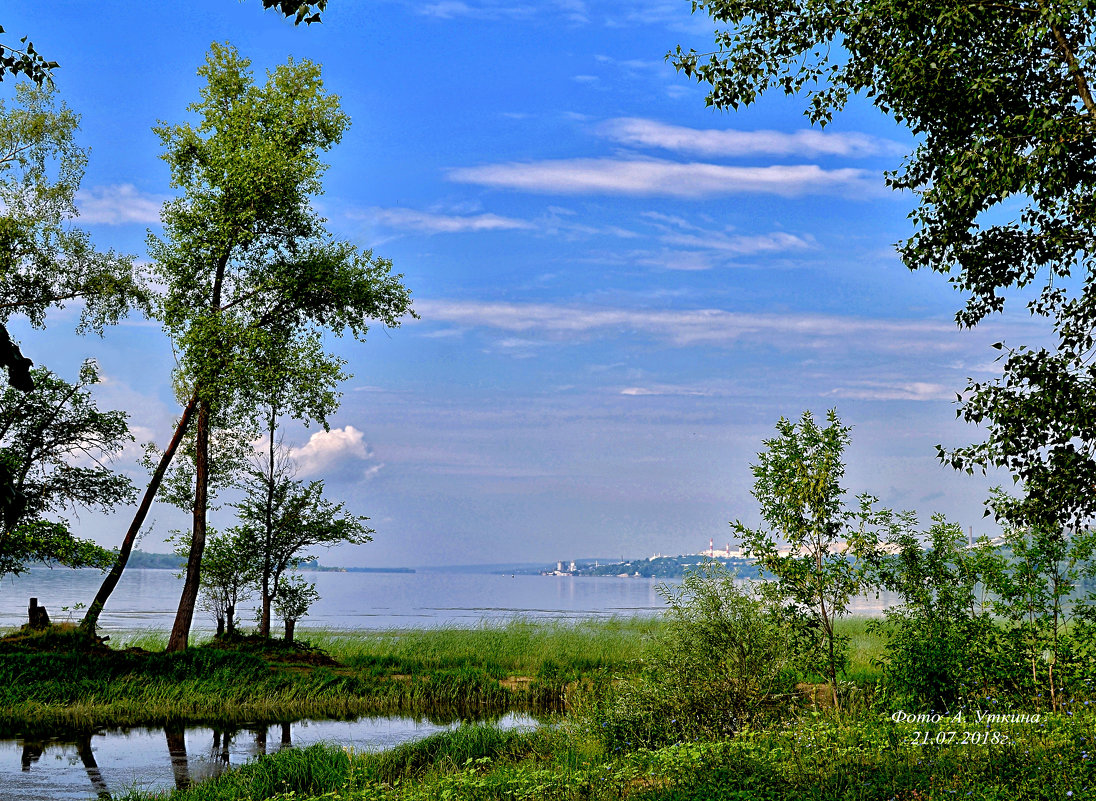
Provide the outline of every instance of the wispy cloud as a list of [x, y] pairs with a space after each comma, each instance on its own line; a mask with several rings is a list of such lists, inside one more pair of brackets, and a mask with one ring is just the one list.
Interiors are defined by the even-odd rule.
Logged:
[[745, 341], [759, 342], [779, 348], [835, 348], [863, 347], [875, 350], [911, 352], [952, 351], [961, 346], [953, 323], [924, 320], [877, 319], [847, 316], [796, 313], [786, 314], [739, 313], [717, 309], [635, 309], [473, 301], [419, 300], [415, 305], [425, 321], [494, 329], [513, 335], [549, 337], [555, 339], [583, 339], [594, 335], [639, 334], [680, 347], [703, 345], [732, 347]]
[[834, 397], [861, 400], [888, 401], [900, 400], [917, 401], [944, 400], [954, 400], [956, 395], [955, 387], [934, 382], [900, 380], [896, 381], [862, 381], [835, 388], [826, 394]]
[[644, 386], [633, 386], [620, 389], [619, 394], [625, 396], [675, 396], [706, 397], [712, 395], [712, 391], [687, 386], [664, 384], [652, 384]]
[[160, 209], [167, 196], [144, 193], [129, 183], [95, 187], [77, 192], [76, 199], [82, 222], [93, 224], [119, 225], [126, 224], [158, 224], [160, 220]]
[[762, 167], [729, 166], [705, 163], [677, 163], [661, 160], [630, 160], [606, 158], [586, 158], [507, 163], [449, 169], [448, 180], [491, 187], [546, 194], [579, 195], [595, 194], [672, 197], [694, 199], [745, 194], [771, 194], [789, 197], [811, 194], [834, 194], [861, 197], [882, 194], [882, 180], [868, 171], [850, 168], [828, 170], [815, 165], [777, 165]]
[[535, 227], [531, 222], [489, 213], [466, 215], [440, 214], [404, 208], [374, 208], [362, 213], [351, 214], [352, 217], [369, 219], [378, 224], [395, 229], [415, 231], [429, 234], [531, 229]]
[[597, 129], [601, 135], [619, 143], [635, 147], [654, 148], [709, 157], [718, 156], [776, 155], [805, 156], [829, 155], [853, 158], [880, 155], [901, 155], [909, 149], [896, 142], [860, 133], [836, 133], [807, 129], [788, 133], [771, 130], [744, 131], [734, 130], [698, 129], [667, 124], [643, 118], [618, 118], [606, 122]]
[[485, 20], [508, 19], [524, 19], [546, 12], [562, 15], [563, 18], [572, 23], [587, 23], [588, 19], [585, 3], [580, 0], [557, 0], [547, 3], [506, 4], [487, 0], [475, 0], [468, 2], [461, 0], [440, 0], [417, 7], [417, 12], [421, 15], [443, 20], [462, 19], [480, 19]]

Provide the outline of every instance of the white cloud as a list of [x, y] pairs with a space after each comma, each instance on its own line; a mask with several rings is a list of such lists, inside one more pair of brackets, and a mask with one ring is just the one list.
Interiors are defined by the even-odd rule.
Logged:
[[350, 425], [340, 428], [333, 428], [329, 431], [318, 431], [312, 434], [307, 444], [289, 449], [303, 476], [330, 475], [334, 474], [342, 478], [353, 479], [370, 478], [383, 468], [383, 464], [365, 465], [374, 458], [373, 451], [365, 441], [363, 432]]
[[913, 381], [896, 381], [882, 382], [864, 381], [837, 388], [826, 394], [836, 397], [859, 400], [880, 401], [907, 400], [912, 401], [955, 400], [956, 392], [953, 386], [931, 382]]
[[619, 394], [626, 396], [689, 396], [704, 397], [712, 395], [712, 392], [691, 387], [665, 384], [657, 384], [640, 387], [627, 387], [620, 390]]
[[368, 211], [366, 215], [356, 214], [351, 216], [359, 217], [366, 216], [379, 224], [397, 229], [410, 230], [431, 234], [444, 233], [477, 232], [505, 230], [530, 229], [535, 227], [531, 222], [488, 213], [472, 215], [447, 215], [402, 208], [375, 208]]
[[951, 321], [882, 319], [803, 313], [775, 314], [743, 313], [714, 309], [638, 309], [469, 301], [418, 300], [416, 306], [424, 321], [453, 323], [461, 326], [491, 328], [511, 334], [548, 336], [556, 339], [587, 338], [594, 335], [641, 334], [678, 347], [701, 345], [732, 347], [744, 341], [764, 343], [778, 348], [840, 348], [846, 351], [850, 346], [905, 353], [955, 350], [962, 344]]
[[100, 186], [78, 192], [76, 196], [81, 221], [92, 224], [118, 225], [135, 223], [144, 224], [158, 224], [160, 220], [160, 209], [167, 197], [140, 192], [133, 184], [118, 184], [107, 186]]
[[799, 236], [782, 232], [754, 235], [731, 235], [715, 232], [710, 232], [703, 234], [669, 234], [662, 237], [662, 241], [669, 245], [715, 250], [736, 255], [747, 255], [812, 249], [815, 245], [812, 238]]
[[879, 155], [901, 155], [909, 149], [899, 143], [860, 133], [836, 133], [807, 129], [788, 133], [771, 130], [744, 131], [734, 130], [697, 129], [667, 124], [642, 118], [619, 118], [605, 122], [599, 129], [600, 134], [617, 142], [631, 146], [655, 148], [704, 156], [741, 156], [761, 154], [799, 156], [828, 155], [850, 157], [861, 157]]
[[450, 169], [447, 176], [451, 181], [529, 192], [555, 194], [597, 194], [675, 197], [693, 199], [742, 194], [773, 194], [788, 197], [810, 194], [835, 194], [861, 197], [881, 194], [884, 188], [881, 178], [865, 170], [847, 168], [828, 170], [812, 164], [757, 167], [728, 166], [705, 163], [677, 163], [661, 160], [628, 160], [605, 158], [584, 158], [520, 163], [516, 162]]

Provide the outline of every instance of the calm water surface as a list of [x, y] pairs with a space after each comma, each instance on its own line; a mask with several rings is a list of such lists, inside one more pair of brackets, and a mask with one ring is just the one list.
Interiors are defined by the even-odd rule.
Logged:
[[[321, 597], [302, 625], [327, 628], [356, 629], [420, 628], [450, 625], [474, 625], [482, 621], [504, 621], [518, 617], [564, 619], [657, 614], [664, 605], [655, 588], [659, 581], [649, 579], [589, 578], [420, 572], [414, 573], [354, 573], [318, 572], [304, 574], [316, 584]], [[37, 568], [0, 586], [0, 627], [20, 625], [26, 621], [28, 600], [32, 596], [45, 606], [55, 622], [67, 618], [61, 607], [90, 602], [100, 585], [103, 576], [98, 571]], [[126, 570], [103, 613], [100, 624], [106, 629], [170, 628], [183, 582], [170, 570]], [[197, 612], [195, 627], [211, 627], [212, 621]]]
[[[228, 729], [201, 727], [98, 729], [43, 738], [0, 739], [0, 799], [15, 801], [50, 801], [65, 799], [90, 799], [124, 795], [129, 790], [162, 791], [211, 778], [258, 755], [271, 753], [286, 747], [301, 747], [325, 740], [361, 751], [381, 750], [460, 725], [398, 717], [377, 717], [346, 721], [302, 721], [273, 725], [240, 726]], [[533, 728], [537, 722], [529, 716], [509, 714], [494, 722], [502, 728]]]
[[[658, 615], [665, 607], [656, 589], [659, 579], [600, 577], [567, 577], [420, 572], [414, 573], [350, 573], [318, 572], [305, 575], [316, 584], [321, 597], [300, 626], [345, 629], [425, 628], [450, 625], [469, 626], [484, 622], [503, 622], [516, 618], [573, 620], [617, 616]], [[91, 601], [103, 580], [99, 571], [37, 568], [18, 578], [0, 583], [0, 627], [16, 626], [26, 622], [28, 599], [34, 597], [47, 608], [54, 622], [80, 618], [80, 612], [64, 612], [61, 608]], [[172, 570], [126, 570], [101, 617], [101, 626], [107, 630], [170, 629], [182, 585]], [[890, 597], [857, 599], [851, 611], [856, 614], [879, 614]], [[196, 613], [195, 628], [212, 628], [212, 620]], [[248, 612], [240, 616], [246, 624]]]
[[[23, 738], [0, 740], [0, 798], [27, 801], [105, 797], [108, 793], [121, 794], [133, 787], [160, 790], [207, 778], [258, 754], [324, 740], [362, 750], [386, 748], [448, 728], [445, 723], [405, 718], [365, 718], [355, 721], [301, 721], [291, 724], [219, 730], [203, 727], [164, 729], [95, 730], [37, 739]], [[321, 595], [303, 626], [366, 630], [480, 625], [517, 619], [569, 620], [657, 615], [665, 608], [655, 579], [599, 577], [562, 577], [421, 572], [409, 573], [307, 573]], [[19, 626], [26, 621], [28, 598], [34, 597], [47, 608], [54, 622], [81, 617], [75, 605], [91, 601], [103, 578], [98, 571], [37, 568], [0, 586], [0, 628]], [[100, 619], [103, 630], [170, 629], [182, 584], [171, 570], [127, 570]], [[851, 608], [855, 614], [878, 615], [891, 597], [858, 599]], [[509, 715], [499, 722], [503, 726], [534, 725], [530, 718]], [[195, 619], [195, 629], [210, 629], [213, 622], [199, 614]]]

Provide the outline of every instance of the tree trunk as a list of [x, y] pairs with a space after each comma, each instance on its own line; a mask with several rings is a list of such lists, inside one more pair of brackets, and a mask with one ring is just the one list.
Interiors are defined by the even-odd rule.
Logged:
[[177, 613], [166, 650], [170, 652], [182, 651], [187, 647], [189, 631], [192, 621], [200, 584], [201, 559], [206, 539], [206, 516], [207, 510], [210, 407], [209, 401], [204, 399], [199, 402], [195, 443], [195, 490], [191, 546], [183, 589]]
[[277, 417], [276, 410], [272, 405], [268, 422], [268, 453], [266, 499], [264, 511], [264, 550], [262, 606], [260, 628], [260, 635], [265, 638], [270, 638], [270, 617], [273, 594], [277, 581], [273, 581], [275, 586], [271, 588], [271, 548], [273, 525], [273, 506], [276, 461], [275, 446], [276, 421]]
[[221, 616], [217, 616], [217, 630], [215, 636], [219, 638], [223, 636], [225, 632], [225, 618]]
[[230, 634], [235, 633], [235, 621], [234, 619], [235, 605], [230, 603], [227, 607], [227, 629]]
[[272, 596], [269, 586], [269, 580], [264, 578], [262, 593], [262, 604], [260, 628], [260, 635], [265, 638], [270, 638], [270, 627]]
[[295, 624], [295, 620], [291, 618], [285, 618], [285, 642], [291, 644], [293, 641]]
[[141, 502], [122, 543], [114, 566], [104, 580], [95, 598], [89, 607], [81, 623], [81, 628], [85, 633], [94, 635], [101, 612], [121, 577], [135, 542], [163, 478], [184, 436], [197, 402], [196, 392], [184, 409], [172, 439], [165, 451], [151, 478]]

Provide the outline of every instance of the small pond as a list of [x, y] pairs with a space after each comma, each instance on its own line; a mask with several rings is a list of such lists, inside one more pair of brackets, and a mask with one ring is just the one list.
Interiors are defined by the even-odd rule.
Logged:
[[[222, 728], [203, 726], [115, 729], [104, 728], [45, 737], [12, 737], [0, 740], [0, 799], [26, 801], [109, 798], [111, 794], [121, 796], [133, 788], [149, 791], [172, 789], [210, 778], [257, 756], [289, 747], [301, 747], [324, 741], [362, 751], [382, 750], [461, 725], [459, 721], [450, 723], [402, 717], [367, 717], [349, 721], [302, 720], [291, 723], [244, 725]], [[490, 721], [502, 728], [534, 728], [538, 723], [527, 715], [509, 714]]]

